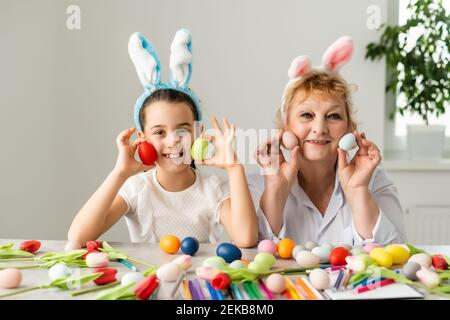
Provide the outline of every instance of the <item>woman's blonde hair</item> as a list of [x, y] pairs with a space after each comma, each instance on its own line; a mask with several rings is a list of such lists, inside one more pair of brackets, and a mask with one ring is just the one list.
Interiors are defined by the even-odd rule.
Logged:
[[305, 75], [289, 84], [284, 93], [284, 112], [282, 112], [282, 108], [280, 107], [277, 112], [275, 122], [276, 127], [280, 129], [285, 127], [287, 123], [290, 108], [291, 108], [292, 101], [296, 93], [302, 89], [305, 93], [305, 99], [312, 93], [321, 93], [329, 96], [342, 98], [345, 103], [346, 112], [348, 120], [348, 128], [350, 132], [357, 129], [357, 124], [353, 116], [353, 105], [350, 93], [356, 89], [356, 85], [349, 85], [341, 76], [336, 73], [325, 72], [318, 70], [312, 70]]

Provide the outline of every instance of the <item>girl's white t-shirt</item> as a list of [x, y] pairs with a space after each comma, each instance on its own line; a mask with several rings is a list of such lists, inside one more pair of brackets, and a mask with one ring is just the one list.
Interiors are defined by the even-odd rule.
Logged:
[[132, 242], [149, 242], [156, 243], [164, 235], [173, 234], [181, 239], [187, 236], [195, 237], [200, 242], [217, 243], [224, 231], [219, 219], [220, 208], [224, 200], [230, 197], [229, 187], [227, 179], [211, 174], [204, 174], [194, 169], [196, 177], [194, 184], [183, 191], [177, 192], [171, 192], [164, 189], [158, 181], [156, 175], [157, 169], [153, 168], [148, 171], [130, 177], [118, 192], [127, 204], [127, 209], [124, 215], [129, 231]]

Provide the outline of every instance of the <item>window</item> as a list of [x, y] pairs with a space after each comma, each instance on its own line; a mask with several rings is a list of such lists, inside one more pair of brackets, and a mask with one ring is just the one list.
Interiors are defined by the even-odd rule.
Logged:
[[[415, 115], [406, 114], [403, 116], [401, 116], [397, 113], [395, 116], [395, 137], [402, 137], [406, 136], [406, 128], [407, 124], [422, 124], [423, 122], [419, 116]], [[446, 113], [437, 120], [434, 115], [430, 117], [429, 122], [431, 124], [441, 124], [446, 125], [446, 136], [450, 138], [450, 103], [447, 101], [446, 108]], [[404, 25], [410, 14], [409, 10], [407, 9], [407, 5], [410, 0], [399, 0], [399, 18], [398, 22], [400, 25]], [[417, 38], [423, 33], [423, 29], [419, 26], [411, 30], [408, 36], [408, 40], [407, 47], [413, 47]], [[443, 5], [449, 15], [450, 13], [450, 0], [443, 0]], [[401, 96], [397, 96], [397, 105], [401, 105], [404, 100]]]

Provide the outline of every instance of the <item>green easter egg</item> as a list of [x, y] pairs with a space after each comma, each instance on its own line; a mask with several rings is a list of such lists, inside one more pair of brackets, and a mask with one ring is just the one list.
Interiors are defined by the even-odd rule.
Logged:
[[208, 150], [208, 140], [203, 138], [200, 138], [196, 139], [192, 146], [191, 151], [191, 155], [194, 160], [200, 161], [204, 160], [207, 154]]
[[260, 253], [259, 253], [255, 256], [254, 261], [258, 261], [261, 262], [266, 265], [270, 268], [274, 266], [276, 262], [276, 258], [271, 254], [266, 252], [262, 252]]
[[249, 269], [259, 273], [265, 272], [269, 271], [270, 267], [266, 264], [260, 261], [253, 261], [249, 263], [248, 268]]
[[202, 264], [202, 266], [207, 267], [212, 267], [217, 269], [221, 269], [225, 267], [227, 265], [225, 261], [222, 257], [216, 256], [212, 257], [210, 257], [204, 260]]

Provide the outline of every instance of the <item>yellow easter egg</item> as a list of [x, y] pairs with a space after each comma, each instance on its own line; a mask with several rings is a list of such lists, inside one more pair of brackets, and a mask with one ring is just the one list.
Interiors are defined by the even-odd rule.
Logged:
[[403, 247], [402, 246], [393, 244], [386, 247], [383, 249], [387, 252], [392, 256], [393, 260], [393, 264], [403, 264], [407, 262], [410, 256], [410, 253]]
[[370, 251], [370, 256], [379, 266], [389, 268], [391, 267], [393, 263], [393, 259], [390, 253], [386, 252], [383, 248], [375, 248]]
[[278, 242], [278, 256], [284, 259], [289, 259], [292, 257], [292, 253], [294, 246], [295, 248], [295, 243], [293, 240], [286, 238], [284, 238]]

